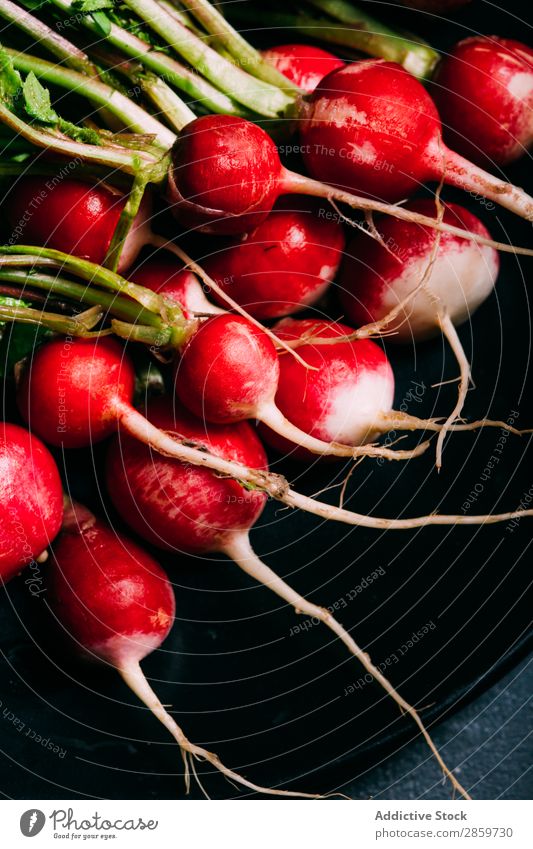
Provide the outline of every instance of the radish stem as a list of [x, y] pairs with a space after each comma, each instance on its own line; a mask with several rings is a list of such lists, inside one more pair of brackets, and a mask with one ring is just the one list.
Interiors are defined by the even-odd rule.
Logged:
[[181, 56], [193, 67], [201, 70], [203, 76], [220, 89], [254, 112], [258, 112], [268, 117], [275, 117], [283, 114], [287, 107], [292, 103], [292, 99], [274, 86], [254, 78], [221, 56], [191, 31], [172, 16], [154, 0], [126, 0], [126, 5], [143, 20]]
[[181, 5], [189, 11], [203, 26], [210, 35], [215, 37], [217, 43], [221, 44], [235, 60], [257, 78], [277, 87], [294, 93], [295, 96], [301, 93], [297, 87], [275, 68], [264, 60], [259, 52], [254, 48], [240, 35], [214, 6], [206, 0], [182, 0]]

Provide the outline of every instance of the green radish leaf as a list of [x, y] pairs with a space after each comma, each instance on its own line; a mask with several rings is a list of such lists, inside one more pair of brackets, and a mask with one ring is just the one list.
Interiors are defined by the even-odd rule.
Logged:
[[54, 334], [50, 331], [38, 325], [23, 324], [15, 322], [4, 329], [0, 344], [0, 379], [14, 380], [15, 372], [15, 366], [26, 357], [30, 356], [39, 345]]
[[100, 137], [96, 131], [89, 128], [79, 127], [69, 121], [59, 118], [57, 124], [59, 130], [75, 141], [78, 141], [89, 144], [100, 145], [101, 142]]
[[29, 116], [45, 124], [52, 125], [56, 125], [59, 119], [57, 114], [51, 105], [50, 94], [48, 89], [44, 88], [33, 72], [29, 72], [23, 85], [23, 93], [26, 111]]
[[114, 5], [113, 0], [74, 0], [71, 7], [83, 13], [91, 13], [106, 9], [112, 9]]
[[111, 30], [111, 22], [105, 13], [101, 11], [97, 11], [91, 14], [91, 18], [98, 29], [100, 35], [104, 38], [108, 36]]
[[21, 77], [18, 71], [14, 69], [11, 59], [0, 46], [0, 100], [11, 109], [13, 109], [17, 100], [21, 95], [23, 86]]

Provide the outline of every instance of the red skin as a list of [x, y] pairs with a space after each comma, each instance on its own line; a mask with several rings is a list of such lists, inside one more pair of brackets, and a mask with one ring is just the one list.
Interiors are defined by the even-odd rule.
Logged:
[[[376, 240], [362, 234], [355, 236], [349, 246], [341, 270], [339, 283], [340, 297], [346, 318], [356, 327], [381, 319], [390, 307], [383, 307], [383, 298], [389, 288], [393, 289], [398, 277], [411, 261], [430, 257], [435, 238], [435, 231], [428, 227], [385, 216], [379, 220], [378, 229], [384, 243], [390, 247], [392, 253]], [[479, 219], [460, 205], [450, 203], [446, 205], [443, 221], [490, 239], [490, 234]], [[449, 233], [441, 232], [437, 256], [444, 255], [448, 249], [479, 252], [479, 249]], [[435, 218], [435, 202], [429, 198], [408, 203], [405, 208]], [[498, 254], [489, 248], [482, 251], [490, 251], [498, 265]], [[455, 281], [451, 279], [449, 284], [454, 285]], [[390, 341], [395, 341], [395, 337], [391, 336]]]
[[188, 269], [179, 266], [175, 257], [167, 254], [166, 256], [151, 257], [128, 274], [128, 280], [164, 296], [182, 307], [186, 318], [190, 317], [197, 309], [199, 297], [204, 298], [202, 288], [196, 276]]
[[207, 319], [187, 343], [175, 368], [175, 389], [180, 401], [198, 417], [214, 423], [226, 423], [242, 421], [249, 418], [259, 417], [260, 407], [272, 401], [276, 390], [279, 373], [279, 362], [275, 347], [268, 335], [245, 318], [240, 316], [225, 314]]
[[[7, 213], [10, 225], [14, 228], [20, 225], [22, 233], [17, 240], [24, 244], [43, 246], [77, 256], [98, 264], [102, 264], [126, 200], [123, 195], [103, 185], [92, 186], [84, 182], [72, 179], [64, 179], [55, 184], [49, 177], [25, 177], [17, 182], [7, 206]], [[131, 265], [145, 242], [144, 233], [150, 213], [150, 203], [146, 194], [135, 222], [125, 242], [118, 270], [122, 273]]]
[[311, 93], [325, 76], [332, 71], [344, 66], [345, 64], [341, 59], [333, 54], [318, 47], [301, 44], [287, 44], [272, 47], [262, 52], [263, 58], [297, 86], [307, 93]]
[[98, 340], [59, 338], [46, 343], [34, 355], [30, 366], [26, 369], [18, 386], [17, 401], [22, 417], [46, 443], [67, 448], [83, 447], [106, 438], [116, 430], [121, 405], [130, 405], [133, 397], [135, 377], [133, 366], [125, 354], [122, 345], [112, 338], [107, 337]]
[[[380, 347], [369, 339], [325, 345], [304, 344], [298, 347], [298, 352], [315, 370], [306, 369], [290, 355], [283, 354], [280, 358], [280, 375], [275, 400], [278, 407], [291, 422], [307, 433], [328, 443], [339, 439], [339, 432], [332, 427], [332, 417], [338, 421], [340, 412], [341, 423], [349, 428], [351, 415], [345, 410], [346, 419], [342, 423], [342, 411], [338, 409], [339, 396], [344, 399], [355, 391], [358, 382], [363, 376], [380, 374], [390, 387], [391, 399], [394, 388], [394, 376], [386, 355]], [[283, 340], [290, 341], [307, 336], [328, 338], [353, 334], [353, 328], [337, 322], [317, 319], [297, 319], [287, 318], [276, 325], [275, 331]], [[301, 459], [317, 460], [316, 456], [288, 441], [264, 425], [260, 425], [261, 434], [270, 445], [282, 453]], [[351, 441], [343, 434], [346, 444]], [[387, 413], [387, 409], [376, 411]]]
[[[266, 501], [265, 493], [245, 489], [236, 481], [218, 476], [209, 470], [183, 463], [156, 453], [121, 431], [110, 447], [107, 466], [107, 487], [113, 503], [124, 519], [142, 537], [160, 548], [196, 554], [223, 551], [225, 543], [235, 531], [248, 530], [260, 516]], [[239, 461], [253, 468], [267, 468], [266, 455], [257, 435], [248, 423], [207, 426], [182, 408], [173, 409], [167, 398], [151, 400], [147, 416], [154, 425], [167, 431], [173, 431], [204, 446], [215, 455]]]
[[533, 142], [533, 49], [517, 41], [496, 37], [475, 36], [459, 42], [448, 56], [443, 58], [437, 70], [433, 92], [443, 122], [445, 139], [455, 150], [484, 167], [505, 165], [520, 157]]
[[213, 115], [199, 118], [189, 123], [179, 135], [172, 151], [172, 167], [169, 172], [169, 199], [174, 214], [185, 226], [201, 228], [202, 232], [231, 235], [253, 229], [265, 218], [272, 208], [280, 192], [281, 164], [275, 144], [265, 131], [253, 123], [234, 116]]
[[0, 425], [0, 581], [7, 582], [43, 552], [59, 532], [63, 515], [63, 501], [62, 486], [58, 470], [53, 457], [39, 439], [17, 425], [4, 422]]
[[398, 64], [382, 60], [369, 59], [353, 63], [328, 75], [305, 103], [299, 125], [305, 164], [313, 177], [344, 189], [388, 201], [397, 201], [411, 195], [423, 182], [438, 177], [440, 121], [435, 105], [420, 82]]
[[[204, 269], [230, 296], [253, 316], [259, 319], [277, 318], [300, 310], [318, 300], [334, 278], [340, 263], [345, 245], [344, 233], [340, 222], [326, 219], [326, 210], [319, 204], [312, 201], [292, 197], [282, 201], [282, 208], [275, 208], [265, 220], [250, 234], [235, 238], [203, 262]], [[224, 307], [224, 301], [213, 292], [214, 299]]]
[[74, 522], [62, 533], [53, 548], [53, 562], [47, 570], [48, 593], [47, 598], [57, 619], [80, 653], [120, 668], [139, 661], [162, 643], [170, 631], [175, 616], [175, 598], [170, 582], [155, 560], [134, 543], [92, 516], [81, 523]]

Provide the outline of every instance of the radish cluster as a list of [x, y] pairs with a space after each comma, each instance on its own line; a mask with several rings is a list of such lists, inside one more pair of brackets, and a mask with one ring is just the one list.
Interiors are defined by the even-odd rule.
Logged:
[[[83, 657], [110, 666], [168, 730], [182, 751], [187, 789], [197, 761], [207, 761], [229, 779], [260, 793], [311, 796], [261, 787], [224, 766], [213, 753], [188, 741], [173, 712], [162, 705], [139, 666], [148, 654], [158, 649], [174, 625], [175, 599], [170, 578], [151, 555], [83, 507], [64, 498], [58, 469], [46, 445], [70, 451], [107, 441], [105, 489], [120, 518], [137, 538], [172, 555], [177, 575], [183, 555], [222, 554], [297, 611], [318, 618], [398, 705], [413, 719], [447, 778], [465, 798], [469, 794], [444, 763], [416, 709], [397, 692], [354, 638], [327, 610], [305, 598], [256, 555], [250, 538], [269, 497], [324, 519], [382, 530], [407, 530], [428, 525], [483, 524], [533, 514], [532, 510], [490, 516], [434, 514], [408, 519], [370, 517], [296, 492], [282, 475], [270, 472], [264, 444], [309, 465], [318, 458], [384, 457], [396, 461], [422, 455], [428, 441], [404, 450], [378, 445], [380, 437], [390, 430], [437, 432], [437, 466], [441, 467], [445, 435], [501, 422], [465, 422], [461, 418], [471, 373], [457, 330], [493, 292], [499, 268], [498, 250], [533, 253], [494, 241], [484, 223], [458, 203], [441, 203], [440, 190], [446, 184], [486, 198], [533, 221], [533, 198], [489, 171], [514, 161], [532, 142], [533, 50], [507, 39], [477, 37], [461, 42], [442, 60], [429, 91], [400, 64], [370, 57], [348, 63], [316, 46], [286, 45], [246, 53], [258, 89], [258, 116], [290, 119], [306, 174], [285, 167], [267, 119], [264, 130], [253, 118], [237, 49], [246, 50], [245, 41], [204, 1], [191, 13], [211, 37], [202, 48], [206, 67], [216, 48], [236, 88], [226, 94], [227, 76], [213, 89], [213, 67], [197, 83], [221, 114], [189, 115], [176, 101], [166, 77], [156, 91], [164, 117], [178, 130], [169, 151], [149, 133], [98, 137], [111, 165], [136, 177], [129, 196], [102, 178], [24, 176], [15, 183], [7, 213], [14, 237], [22, 231], [27, 245], [14, 257], [13, 244], [5, 256], [24, 267], [24, 255], [32, 257], [24, 287], [48, 266], [68, 275], [70, 258], [108, 266], [117, 234], [128, 219], [112, 284], [129, 316], [136, 298], [156, 331], [180, 322], [180, 332], [164, 345], [153, 345], [169, 391], [135, 407], [134, 342], [147, 340], [130, 323], [131, 343], [119, 342], [110, 335], [118, 325], [107, 326], [113, 301], [85, 278], [92, 295], [93, 322], [82, 328], [83, 339], [57, 334], [18, 366], [16, 392], [19, 413], [32, 431], [4, 422], [0, 434], [0, 578], [6, 582], [34, 560], [46, 564], [50, 607], [60, 629]], [[420, 419], [394, 409], [395, 371], [380, 337], [389, 343], [416, 343], [442, 332], [460, 367], [457, 402], [447, 418]], [[152, 232], [153, 182], [183, 231], [175, 242]], [[440, 185], [434, 200], [409, 200], [425, 182]], [[349, 219], [337, 204], [365, 213], [365, 222]], [[86, 162], [98, 164], [98, 145], [86, 145]], [[146, 51], [178, 73], [165, 51]], [[260, 96], [287, 107], [283, 114], [259, 103]], [[17, 271], [0, 268], [5, 283], [18, 283]], [[357, 229], [346, 244], [346, 221]], [[54, 39], [55, 50], [68, 50], [63, 39]], [[139, 183], [143, 188], [128, 216]]]

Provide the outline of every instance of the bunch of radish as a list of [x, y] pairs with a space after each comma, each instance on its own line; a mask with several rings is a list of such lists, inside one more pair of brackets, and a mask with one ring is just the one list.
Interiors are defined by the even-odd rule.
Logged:
[[[493, 37], [468, 38], [442, 57], [429, 92], [421, 82], [435, 65], [436, 53], [377, 24], [373, 46], [353, 29], [349, 42], [373, 57], [348, 62], [321, 48], [292, 43], [257, 52], [208, 1], [182, 2], [179, 12], [161, 0], [126, 0], [127, 28], [121, 26], [122, 9], [107, 20], [105, 52], [86, 53], [11, 0], [1, 0], [0, 15], [36, 39], [61, 62], [57, 65], [9, 49], [2, 57], [14, 90], [0, 92], [0, 122], [46, 156], [10, 163], [15, 180], [6, 209], [12, 234], [0, 255], [0, 281], [22, 298], [1, 308], [0, 319], [40, 323], [57, 332], [17, 368], [17, 408], [31, 431], [4, 422], [0, 441], [1, 481], [0, 577], [6, 582], [34, 560], [46, 560], [52, 613], [81, 656], [110, 665], [172, 734], [182, 752], [187, 789], [200, 759], [251, 790], [277, 795], [312, 796], [261, 787], [224, 766], [215, 754], [191, 743], [152, 689], [138, 664], [167, 637], [175, 617], [171, 581], [150, 555], [81, 506], [64, 500], [59, 473], [45, 444], [69, 451], [107, 441], [106, 491], [118, 513], [137, 537], [176, 556], [222, 554], [296, 610], [321, 621], [419, 728], [443, 772], [462, 796], [469, 795], [442, 759], [421, 718], [331, 613], [290, 587], [254, 552], [249, 536], [269, 497], [322, 519], [375, 529], [404, 530], [432, 525], [484, 524], [533, 515], [533, 509], [486, 515], [431, 515], [398, 519], [369, 516], [299, 493], [282, 475], [270, 472], [262, 439], [275, 450], [308, 464], [318, 458], [411, 460], [427, 451], [429, 441], [405, 449], [379, 445], [379, 438], [391, 430], [436, 432], [437, 468], [441, 468], [446, 434], [504, 422], [462, 420], [471, 371], [457, 330], [493, 292], [499, 269], [498, 250], [532, 256], [533, 251], [494, 240], [482, 221], [458, 204], [440, 202], [446, 184], [492, 201], [533, 221], [533, 197], [489, 171], [516, 159], [532, 141], [533, 51], [519, 43]], [[440, 332], [446, 337], [460, 369], [457, 403], [446, 417], [422, 419], [394, 409], [395, 373], [381, 342], [416, 343]], [[136, 374], [130, 352], [139, 341], [149, 347], [164, 371], [168, 393], [138, 409], [134, 404]], [[38, 79], [83, 94], [96, 109], [94, 127], [73, 128], [60, 120]], [[280, 120], [304, 167], [289, 171], [274, 138]], [[111, 87], [115, 71], [144, 86], [140, 104]], [[65, 176], [52, 155], [76, 157], [81, 173]], [[162, 206], [173, 238], [155, 234], [151, 225]], [[41, 313], [23, 305], [24, 293], [39, 290], [44, 301]], [[425, 182], [438, 185], [435, 199], [408, 200]], [[46, 313], [46, 299], [61, 296], [68, 316]], [[149, 28], [152, 47], [129, 31], [132, 19]], [[52, 0], [59, 14], [72, 14], [74, 0]], [[352, 26], [347, 4], [334, 4], [340, 22]], [[202, 101], [198, 118], [177, 92]], [[92, 16], [80, 15], [80, 24], [95, 32]], [[114, 64], [111, 76], [101, 76], [101, 64]], [[347, 244], [345, 223], [357, 230]]]

